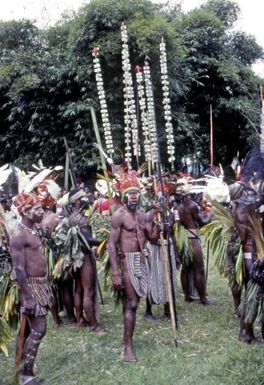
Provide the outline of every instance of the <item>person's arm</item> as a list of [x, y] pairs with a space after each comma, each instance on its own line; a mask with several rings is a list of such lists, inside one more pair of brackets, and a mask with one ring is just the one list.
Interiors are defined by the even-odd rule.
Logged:
[[160, 234], [163, 228], [162, 224], [156, 221], [155, 218], [155, 212], [157, 215], [157, 211], [151, 210], [152, 211], [151, 215], [145, 215], [145, 235], [149, 241], [150, 240], [151, 242], [155, 242], [160, 238]]
[[87, 231], [85, 232], [85, 236], [90, 246], [98, 246], [100, 245], [102, 241], [98, 239], [93, 237], [92, 231], [92, 227], [89, 225], [87, 225]]
[[121, 230], [122, 226], [122, 222], [120, 218], [120, 213], [115, 212], [112, 218], [111, 229], [111, 231], [108, 243], [108, 250], [109, 260], [111, 265], [112, 271], [112, 278], [113, 286], [115, 290], [119, 290], [123, 288], [123, 285], [120, 273], [118, 268], [117, 255], [117, 247], [119, 243], [120, 239]]
[[50, 237], [51, 237], [54, 230], [58, 225], [60, 221], [60, 219], [59, 215], [54, 213], [50, 213], [45, 217], [39, 226], [40, 227], [44, 229], [46, 235]]
[[192, 210], [192, 217], [196, 223], [197, 222], [200, 225], [198, 226], [203, 226], [207, 224], [211, 221], [212, 217], [211, 215], [201, 215], [201, 213], [198, 205], [194, 202], [193, 202], [191, 210]]
[[24, 313], [29, 314], [34, 314], [34, 310], [36, 305], [36, 302], [33, 297], [32, 292], [27, 282], [27, 276], [25, 268], [26, 268], [26, 255], [25, 248], [26, 246], [24, 236], [20, 235], [14, 235], [11, 239], [10, 245], [13, 264], [15, 271], [17, 282], [20, 288], [21, 296], [21, 304], [24, 309]]
[[238, 231], [240, 237], [241, 243], [244, 246], [246, 243], [248, 239], [249, 234], [249, 230], [248, 215], [247, 211], [242, 209], [238, 208], [236, 212], [234, 217], [235, 225]]

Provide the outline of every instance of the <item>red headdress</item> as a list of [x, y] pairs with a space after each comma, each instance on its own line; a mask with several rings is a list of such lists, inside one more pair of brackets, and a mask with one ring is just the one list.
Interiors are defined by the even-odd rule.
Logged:
[[14, 197], [14, 204], [17, 209], [18, 213], [21, 215], [32, 207], [37, 203], [39, 202], [38, 196], [36, 194], [30, 193], [20, 193]]
[[122, 195], [123, 196], [128, 192], [132, 190], [135, 190], [140, 191], [142, 186], [138, 177], [138, 173], [136, 171], [132, 170], [133, 171], [123, 172], [119, 172], [116, 176], [116, 180], [114, 184], [115, 189], [119, 191]]

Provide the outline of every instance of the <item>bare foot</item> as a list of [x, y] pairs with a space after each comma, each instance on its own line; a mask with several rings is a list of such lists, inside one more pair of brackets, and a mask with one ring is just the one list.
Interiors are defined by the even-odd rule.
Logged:
[[148, 321], [153, 323], [158, 322], [157, 318], [155, 317], [151, 314], [145, 314], [144, 319]]
[[200, 302], [202, 305], [207, 306], [215, 305], [217, 304], [216, 301], [211, 299], [210, 301], [208, 298], [204, 298], [206, 299], [201, 299]]
[[185, 302], [190, 303], [194, 301], [194, 299], [188, 296], [185, 296], [184, 299]]
[[245, 343], [254, 345], [257, 344], [255, 345], [263, 344], [263, 341], [258, 339], [254, 336], [248, 335], [250, 334], [243, 333], [239, 335], [239, 339], [240, 341]]
[[241, 317], [241, 313], [237, 310], [235, 310], [233, 314], [233, 318], [236, 319], [240, 319]]
[[69, 317], [68, 319], [68, 323], [71, 325], [78, 323], [77, 322], [76, 318], [74, 317]]
[[53, 325], [56, 329], [57, 328], [62, 324], [62, 320], [59, 318], [55, 320], [53, 320]]
[[99, 335], [104, 335], [108, 334], [108, 330], [104, 328], [100, 325], [95, 325], [97, 326], [91, 327], [91, 331], [96, 334]]
[[88, 322], [83, 318], [82, 318], [77, 322], [77, 326], [80, 327], [87, 327], [88, 326]]
[[134, 363], [138, 362], [137, 361], [137, 359], [134, 353], [132, 348], [128, 347], [126, 347], [124, 348], [123, 357], [125, 362]]

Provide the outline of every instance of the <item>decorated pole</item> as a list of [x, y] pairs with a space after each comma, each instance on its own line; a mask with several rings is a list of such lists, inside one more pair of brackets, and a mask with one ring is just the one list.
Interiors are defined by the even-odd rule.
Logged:
[[138, 94], [140, 111], [142, 127], [144, 142], [143, 146], [144, 148], [145, 159], [148, 165], [148, 170], [149, 176], [151, 175], [151, 171], [152, 155], [150, 137], [148, 116], [146, 102], [145, 94], [145, 90], [143, 82], [143, 76], [142, 69], [140, 66], [136, 66], [136, 77]]
[[158, 162], [158, 154], [157, 131], [155, 115], [154, 102], [153, 88], [151, 78], [150, 67], [148, 61], [146, 61], [145, 60], [143, 69], [145, 84], [146, 93], [147, 111], [148, 124], [151, 150], [152, 169], [155, 169], [155, 166]]
[[111, 130], [111, 127], [109, 119], [109, 115], [107, 107], [105, 92], [103, 82], [102, 72], [100, 63], [99, 58], [99, 48], [94, 48], [92, 51], [93, 60], [95, 76], [99, 99], [101, 111], [102, 124], [104, 131], [105, 140], [107, 153], [111, 156], [114, 152], [113, 142]]
[[107, 169], [105, 159], [103, 153], [99, 150], [103, 148], [102, 147], [101, 139], [96, 118], [95, 112], [93, 107], [90, 107], [91, 114], [93, 125], [94, 130], [99, 151], [100, 155], [102, 169], [105, 177], [106, 177], [108, 193], [109, 197], [110, 205], [110, 209], [113, 214], [112, 195], [110, 187], [108, 180]]
[[136, 113], [136, 106], [131, 68], [128, 44], [128, 37], [126, 25], [125, 26], [124, 21], [121, 25], [122, 53], [123, 84], [124, 88], [124, 102], [125, 106], [124, 111], [124, 115], [125, 143], [125, 159], [130, 167], [132, 160], [132, 147], [133, 149], [133, 155], [138, 159], [140, 152], [139, 148], [138, 127], [138, 123]]
[[173, 130], [172, 121], [171, 104], [169, 94], [169, 82], [168, 77], [167, 60], [166, 45], [163, 38], [160, 44], [160, 59], [161, 77], [163, 97], [163, 105], [164, 111], [165, 127], [167, 143], [167, 152], [169, 157], [168, 159], [171, 166], [171, 170], [174, 171], [175, 154], [174, 141], [174, 134]]
[[210, 103], [210, 170], [213, 171], [214, 158], [213, 143], [213, 115], [212, 106]]
[[[176, 330], [177, 326], [177, 321], [176, 308], [175, 297], [173, 294], [172, 275], [170, 267], [169, 255], [165, 243], [163, 232], [160, 232], [160, 241], [162, 250], [163, 264], [164, 268], [166, 289], [168, 298], [170, 313], [171, 317], [172, 329], [173, 338], [175, 346], [177, 347], [177, 334]], [[162, 174], [161, 160], [160, 149], [158, 141], [158, 136], [157, 129], [153, 91], [151, 93], [153, 100], [153, 114], [155, 133], [156, 140], [157, 160], [157, 168], [159, 181], [161, 188], [162, 200], [164, 203], [165, 199], [164, 186]], [[156, 196], [158, 196], [157, 185], [156, 177], [154, 175], [153, 179]], [[173, 167], [173, 163], [172, 161], [174, 156], [175, 155], [171, 155], [171, 159], [170, 160]], [[158, 220], [161, 220], [161, 215], [162, 214], [158, 213]], [[165, 220], [166, 222], [166, 213], [163, 206]], [[173, 154], [174, 154], [174, 145], [173, 147]], [[169, 148], [172, 150], [172, 147]], [[166, 121], [169, 122], [170, 120]]]

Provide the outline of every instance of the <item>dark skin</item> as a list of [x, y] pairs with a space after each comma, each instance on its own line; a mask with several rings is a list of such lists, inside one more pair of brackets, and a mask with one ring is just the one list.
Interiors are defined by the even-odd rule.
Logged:
[[[253, 236], [250, 228], [249, 215], [257, 209], [261, 203], [257, 202], [251, 205], [237, 204], [235, 206], [234, 215], [234, 219], [237, 230], [238, 230], [242, 245], [243, 253], [252, 253], [253, 250], [252, 247]], [[246, 309], [244, 308], [241, 315], [240, 323], [240, 327], [239, 338], [240, 340], [249, 344], [256, 341], [255, 335], [254, 337], [253, 322], [245, 322], [245, 313]], [[244, 281], [245, 287], [250, 279], [250, 270], [252, 266], [252, 259], [245, 259], [245, 257], [243, 261], [244, 267]], [[240, 304], [241, 294], [241, 290], [233, 293], [235, 304]]]
[[[74, 274], [75, 283], [74, 304], [76, 312], [77, 324], [80, 326], [86, 326], [87, 324], [82, 312], [84, 311], [88, 322], [88, 324], [93, 332], [99, 334], [104, 334], [108, 331], [101, 326], [96, 318], [95, 311], [95, 298], [96, 292], [97, 274], [95, 262], [92, 259], [91, 252], [85, 248], [83, 250], [86, 254], [83, 261], [82, 267]], [[73, 206], [73, 214], [69, 217], [70, 223], [78, 225], [82, 233], [85, 237], [90, 246], [97, 246], [102, 242], [93, 238], [91, 229], [87, 222], [87, 218], [82, 214], [81, 207], [81, 203], [78, 199]]]
[[[22, 223], [25, 227], [19, 225], [13, 234], [10, 241], [11, 252], [13, 259], [13, 264], [16, 274], [17, 281], [20, 288], [20, 299], [23, 312], [27, 319], [28, 329], [28, 334], [24, 345], [23, 356], [24, 364], [20, 372], [22, 375], [33, 376], [33, 367], [39, 344], [45, 335], [47, 326], [46, 320], [46, 316], [34, 316], [36, 306], [36, 302], [27, 283], [27, 277], [46, 277], [46, 263], [43, 255], [39, 236], [31, 231], [35, 224], [41, 223], [44, 213], [40, 203], [36, 203], [22, 218]], [[39, 383], [34, 379], [27, 383], [30, 385], [36, 385]], [[27, 362], [27, 354], [33, 357]]]
[[[198, 204], [192, 201], [188, 195], [184, 195], [180, 201], [177, 206], [181, 224], [187, 229], [197, 229], [201, 226], [207, 224], [211, 219], [209, 216], [201, 215]], [[210, 305], [207, 295], [204, 263], [202, 250], [200, 241], [197, 237], [196, 239], [191, 239], [192, 248], [193, 252], [193, 260], [194, 282], [200, 298], [201, 303], [204, 305]], [[192, 300], [189, 293], [189, 267], [183, 265], [181, 272], [181, 281], [185, 299], [186, 302], [191, 302]]]
[[133, 341], [132, 341], [136, 320], [136, 313], [138, 305], [140, 299], [135, 290], [130, 280], [125, 258], [119, 258], [119, 252], [123, 255], [129, 252], [131, 253], [143, 250], [146, 239], [157, 241], [160, 231], [160, 226], [153, 222], [154, 218], [155, 212], [146, 214], [138, 210], [139, 202], [139, 193], [135, 192], [131, 192], [128, 196], [127, 202], [113, 214], [111, 232], [108, 245], [109, 260], [111, 264], [112, 272], [112, 279], [114, 290], [124, 290], [125, 297], [124, 318], [124, 334], [123, 338], [124, 346], [124, 360], [127, 362], [137, 362], [136, 356], [133, 350]]

